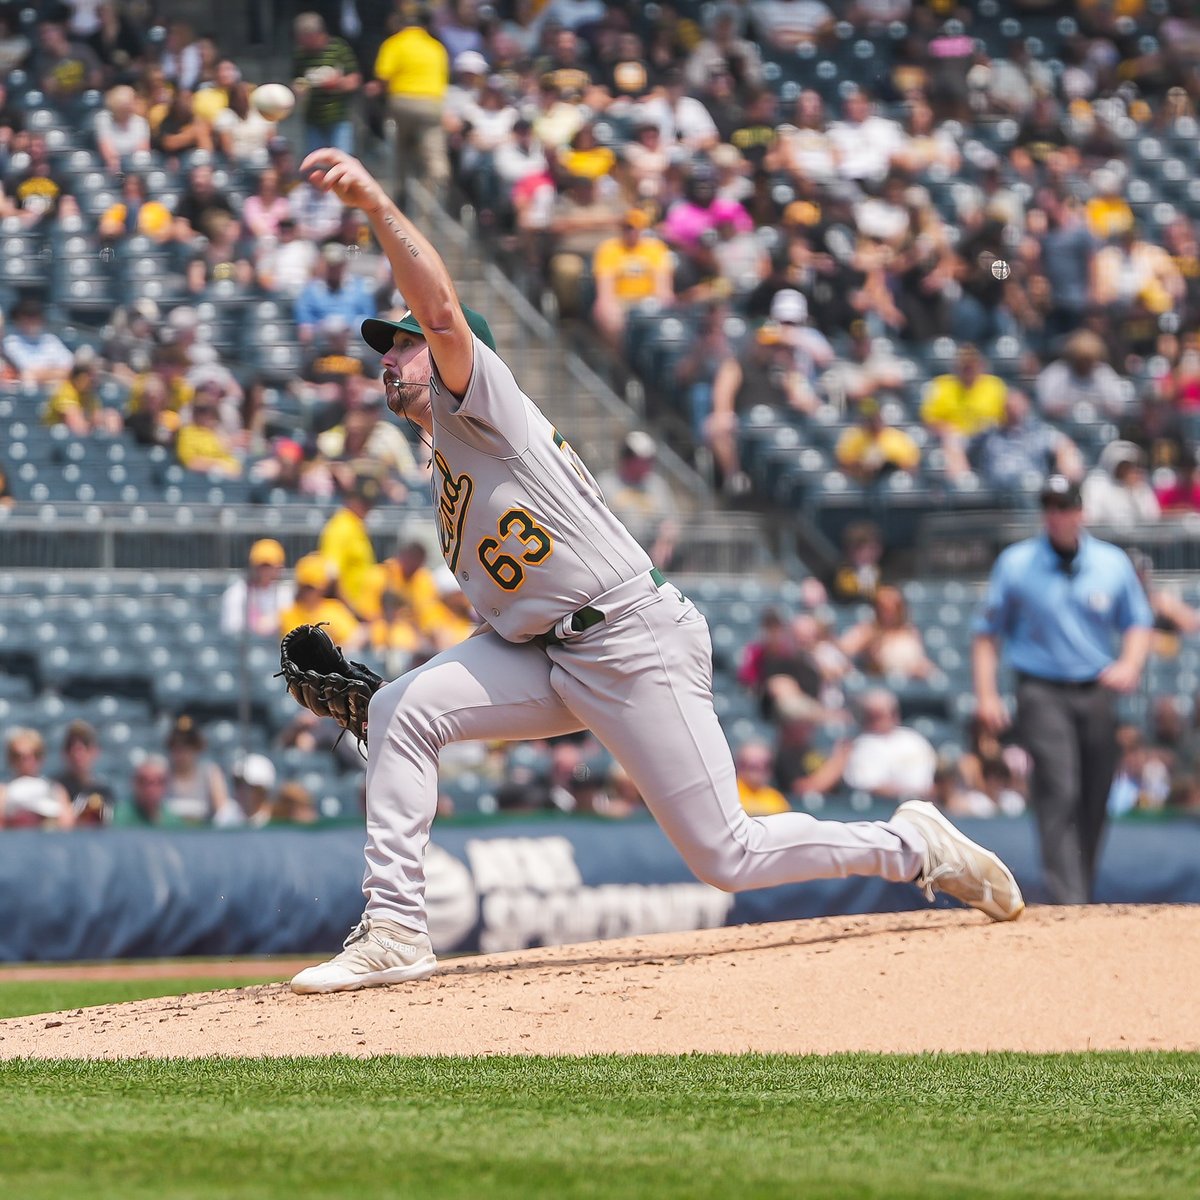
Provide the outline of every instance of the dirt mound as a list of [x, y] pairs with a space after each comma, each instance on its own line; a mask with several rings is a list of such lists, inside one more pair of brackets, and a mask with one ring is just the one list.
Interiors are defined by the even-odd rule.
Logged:
[[654, 936], [457, 960], [428, 982], [336, 996], [300, 998], [278, 984], [0, 1021], [0, 1057], [266, 1056], [300, 1054], [583, 1054], [597, 1052], [1055, 1051], [1146, 1048], [1200, 1050], [1200, 907], [1128, 907], [1031, 910], [1014, 925], [993, 925], [974, 913], [947, 910], [825, 919]]

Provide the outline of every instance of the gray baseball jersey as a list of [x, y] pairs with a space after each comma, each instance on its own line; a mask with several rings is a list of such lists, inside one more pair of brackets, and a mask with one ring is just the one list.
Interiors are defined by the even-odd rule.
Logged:
[[[461, 402], [435, 377], [432, 394], [437, 516], [445, 558], [478, 611], [495, 628], [455, 646], [376, 692], [368, 718], [366, 913], [425, 932], [424, 855], [438, 800], [437, 762], [444, 745], [464, 740], [542, 739], [588, 728], [626, 769], [649, 809], [690, 867], [702, 880], [731, 891], [817, 878], [864, 874], [911, 881], [923, 865], [921, 835], [903, 822], [823, 822], [802, 812], [752, 819], [740, 804], [733, 759], [713, 707], [711, 640], [705, 619], [686, 597], [651, 571], [650, 560], [605, 505], [589, 472], [518, 386], [503, 362], [476, 338], [473, 377]], [[579, 631], [566, 618], [587, 604], [603, 618]], [[560, 641], [531, 640], [553, 629]]]
[[442, 554], [478, 613], [509, 641], [519, 642], [547, 632], [559, 620], [619, 584], [651, 569], [649, 557], [605, 504], [598, 485], [571, 447], [521, 390], [508, 366], [476, 337], [472, 379], [460, 402], [434, 373], [432, 388], [434, 462], [432, 486]]

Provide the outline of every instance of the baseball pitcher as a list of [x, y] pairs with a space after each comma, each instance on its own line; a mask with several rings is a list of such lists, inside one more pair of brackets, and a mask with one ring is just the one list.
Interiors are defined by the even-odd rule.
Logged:
[[[423, 862], [436, 805], [438, 759], [443, 746], [459, 740], [537, 739], [590, 729], [629, 774], [659, 824], [700, 880], [732, 892], [820, 878], [862, 875], [916, 883], [931, 900], [938, 889], [1002, 921], [1019, 917], [1024, 903], [1012, 874], [998, 858], [964, 837], [928, 802], [903, 802], [889, 822], [842, 823], [795, 812], [753, 819], [740, 806], [732, 756], [713, 708], [709, 627], [693, 603], [661, 575], [607, 506], [584, 462], [525, 394], [499, 354], [485, 318], [461, 305], [444, 262], [360, 162], [342, 151], [325, 148], [306, 157], [300, 171], [316, 186], [364, 212], [412, 309], [398, 321], [366, 320], [361, 335], [382, 356], [388, 407], [420, 429], [433, 445], [431, 490], [444, 561], [485, 622], [473, 637], [391, 683], [366, 682], [367, 791], [365, 913], [336, 958], [298, 973], [291, 987], [302, 994], [343, 991], [429, 977], [437, 966], [426, 929]], [[333, 649], [340, 668], [354, 669]]]

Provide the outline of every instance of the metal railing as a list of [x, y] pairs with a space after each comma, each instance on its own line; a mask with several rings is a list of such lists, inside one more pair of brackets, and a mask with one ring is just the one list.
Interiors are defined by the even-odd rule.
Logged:
[[[987, 574], [997, 555], [1008, 545], [1040, 532], [1041, 522], [1037, 512], [974, 511], [927, 515], [921, 522], [917, 547], [917, 573], [922, 576], [980, 577]], [[1150, 557], [1156, 570], [1166, 573], [1200, 572], [1200, 512], [1117, 528], [1100, 525], [1089, 526], [1090, 532], [1127, 550], [1139, 549]]]
[[[260, 538], [271, 537], [283, 544], [289, 564], [316, 548], [321, 530], [330, 515], [327, 509], [301, 507], [142, 504], [134, 505], [64, 502], [0, 507], [0, 563], [5, 571], [226, 571], [243, 569], [251, 545]], [[733, 576], [770, 569], [770, 556], [756, 517], [728, 514], [719, 519], [701, 514], [682, 519], [674, 568], [698, 575]], [[390, 555], [399, 540], [417, 540], [426, 545], [432, 563], [441, 557], [430, 515], [392, 507], [372, 510], [367, 522], [378, 557]]]

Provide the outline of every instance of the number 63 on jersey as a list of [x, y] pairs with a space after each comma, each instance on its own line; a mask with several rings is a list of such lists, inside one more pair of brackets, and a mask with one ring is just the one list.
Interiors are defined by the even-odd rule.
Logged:
[[[484, 537], [477, 546], [477, 555], [481, 564], [498, 587], [509, 592], [516, 592], [525, 581], [526, 566], [536, 566], [546, 561], [553, 552], [553, 542], [548, 532], [523, 509], [513, 508], [506, 511], [497, 521], [497, 537]], [[513, 553], [507, 552], [503, 545], [512, 538], [523, 548], [512, 547]]]

